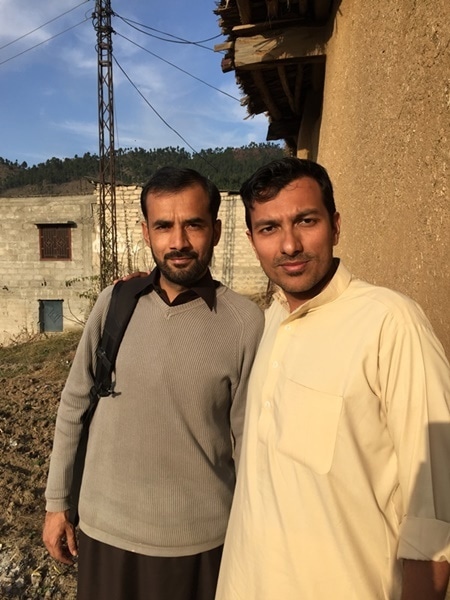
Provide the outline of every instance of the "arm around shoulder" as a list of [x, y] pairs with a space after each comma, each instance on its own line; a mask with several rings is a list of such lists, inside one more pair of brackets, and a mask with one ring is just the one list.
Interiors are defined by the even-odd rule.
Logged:
[[404, 560], [403, 571], [403, 583], [401, 600], [445, 600], [449, 582], [450, 566], [448, 562], [418, 561], [420, 560]]

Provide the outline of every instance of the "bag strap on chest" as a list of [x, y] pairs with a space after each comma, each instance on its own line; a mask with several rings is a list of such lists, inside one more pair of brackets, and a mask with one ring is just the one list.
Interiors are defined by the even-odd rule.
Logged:
[[78, 525], [78, 503], [85, 461], [90, 425], [100, 399], [113, 394], [115, 383], [113, 376], [117, 354], [122, 340], [139, 298], [150, 291], [151, 285], [148, 278], [135, 278], [128, 281], [118, 281], [113, 288], [110, 302], [101, 339], [96, 351], [96, 366], [94, 383], [89, 394], [89, 406], [82, 417], [82, 428], [74, 462], [72, 482], [70, 494], [69, 520], [74, 525]]

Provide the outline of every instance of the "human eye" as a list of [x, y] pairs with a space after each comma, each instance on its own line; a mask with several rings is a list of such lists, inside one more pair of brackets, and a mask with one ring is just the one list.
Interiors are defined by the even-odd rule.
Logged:
[[300, 217], [297, 222], [300, 226], [309, 227], [313, 226], [317, 223], [318, 219], [313, 217]]
[[205, 228], [205, 224], [201, 221], [194, 221], [190, 222], [187, 222], [185, 226], [187, 230], [192, 231], [200, 231], [204, 229]]
[[257, 232], [262, 235], [268, 235], [272, 233], [276, 230], [276, 228], [274, 224], [266, 224], [268, 225], [260, 226], [257, 230]]
[[170, 227], [171, 226], [167, 223], [161, 222], [163, 223], [155, 223], [154, 225], [154, 229], [157, 231], [165, 231], [169, 229]]

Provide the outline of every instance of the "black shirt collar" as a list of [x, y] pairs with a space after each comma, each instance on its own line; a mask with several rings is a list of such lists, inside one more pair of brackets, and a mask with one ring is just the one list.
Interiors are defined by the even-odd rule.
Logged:
[[160, 297], [170, 306], [175, 306], [183, 304], [193, 300], [199, 297], [202, 298], [209, 308], [213, 310], [216, 298], [216, 288], [221, 284], [213, 279], [209, 270], [192, 286], [188, 289], [182, 292], [171, 302], [170, 302], [166, 293], [160, 286], [160, 271], [156, 266], [152, 271], [149, 277], [149, 282], [152, 286], [153, 290], [157, 292]]

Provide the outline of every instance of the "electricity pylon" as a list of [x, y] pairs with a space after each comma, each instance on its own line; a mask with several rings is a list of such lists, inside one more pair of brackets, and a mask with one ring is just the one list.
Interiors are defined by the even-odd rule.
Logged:
[[111, 17], [112, 13], [110, 0], [96, 0], [96, 4], [93, 21], [97, 34], [98, 75], [98, 106], [99, 128], [99, 215], [100, 237], [100, 289], [104, 288], [117, 278], [118, 274], [117, 241], [116, 206], [116, 183], [115, 160], [114, 131], [113, 80], [112, 57], [112, 34]]

